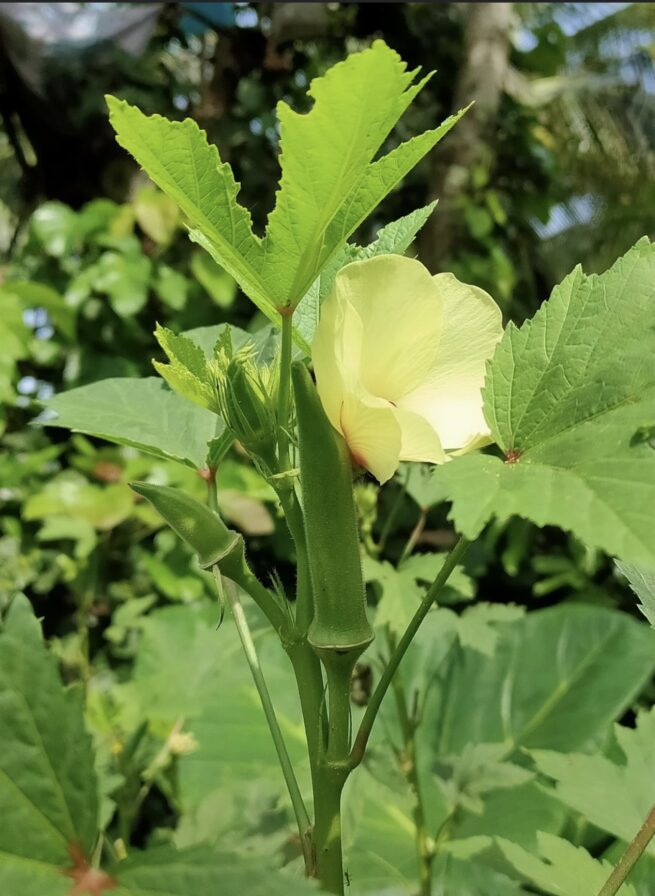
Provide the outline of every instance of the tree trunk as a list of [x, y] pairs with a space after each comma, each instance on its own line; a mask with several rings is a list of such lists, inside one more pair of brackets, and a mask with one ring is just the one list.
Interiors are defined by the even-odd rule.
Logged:
[[453, 107], [455, 111], [474, 101], [474, 105], [432, 155], [432, 168], [429, 181], [429, 199], [439, 198], [439, 204], [434, 215], [422, 231], [421, 254], [426, 264], [434, 271], [441, 269], [445, 260], [451, 257], [459, 232], [460, 223], [455, 201], [468, 186], [471, 169], [478, 163], [489, 164], [493, 155], [493, 128], [502, 96], [508, 67], [510, 30], [512, 21], [512, 3], [498, 2], [464, 6], [465, 26], [464, 55], [455, 86]]

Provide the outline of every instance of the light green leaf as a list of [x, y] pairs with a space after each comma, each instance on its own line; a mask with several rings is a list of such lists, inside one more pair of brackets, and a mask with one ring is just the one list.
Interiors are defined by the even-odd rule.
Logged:
[[[417, 893], [418, 881], [412, 795], [406, 785], [399, 789], [391, 788], [388, 775], [384, 780], [362, 767], [349, 780], [345, 791], [343, 816], [345, 862], [351, 881], [350, 893], [354, 896], [369, 893], [373, 896], [413, 896]], [[462, 896], [520, 896], [519, 886], [504, 875], [492, 870], [488, 865], [469, 856], [463, 862], [441, 852], [433, 864], [433, 893]], [[515, 807], [521, 823], [546, 823], [549, 819], [539, 810], [528, 819], [520, 814], [520, 802]], [[536, 797], [535, 803], [539, 804], [539, 794], [528, 792], [523, 788], [516, 788], [524, 802]]]
[[531, 850], [536, 849], [536, 835], [538, 831], [560, 832], [565, 822], [567, 814], [563, 806], [551, 794], [547, 792], [535, 781], [524, 783], [517, 783], [513, 787], [490, 790], [484, 796], [482, 811], [478, 813], [469, 812], [458, 815], [452, 830], [453, 844], [490, 836], [504, 837]]
[[60, 427], [99, 437], [118, 444], [131, 446], [156, 457], [180, 462], [195, 469], [204, 468], [208, 442], [223, 428], [220, 419], [212, 413], [189, 402], [169, 389], [159, 378], [112, 378], [64, 392], [47, 401], [46, 409], [57, 414], [55, 419], [39, 418], [38, 422], [48, 426]]
[[413, 800], [408, 788], [399, 793], [371, 774], [367, 768], [362, 767], [348, 780], [343, 802], [343, 817], [345, 864], [351, 877], [353, 894], [376, 893], [410, 894], [416, 891], [416, 866], [415, 825], [412, 812]]
[[213, 380], [206, 356], [201, 347], [184, 335], [177, 335], [166, 328], [156, 325], [155, 336], [168, 359], [169, 363], [153, 362], [153, 366], [172, 389], [189, 400], [216, 413], [219, 412]]
[[436, 200], [386, 225], [379, 230], [375, 240], [365, 247], [353, 246], [355, 255], [354, 260], [362, 260], [384, 254], [404, 254], [408, 249], [437, 206], [437, 200]]
[[[625, 709], [650, 677], [655, 667], [655, 636], [648, 627], [619, 612], [587, 605], [568, 604], [530, 613], [520, 620], [500, 629], [500, 637], [493, 658], [467, 648], [456, 658], [448, 675], [449, 687], [429, 699], [425, 715], [436, 719], [435, 724], [422, 732], [433, 755], [457, 754], [469, 743], [508, 742], [507, 755], [524, 747], [575, 750], [594, 744]], [[476, 712], [461, 712], [461, 707], [468, 704], [473, 693], [476, 698]]]
[[[575, 753], [564, 754], [541, 750], [531, 751], [539, 771], [556, 781], [555, 794], [563, 803], [581, 814], [591, 823], [626, 842], [632, 840], [655, 803], [655, 708], [648, 712], [639, 713], [635, 730], [621, 726], [615, 726], [616, 737], [625, 760], [620, 765], [600, 754], [590, 755]], [[655, 856], [655, 844], [650, 844], [651, 855]]]
[[0, 757], [0, 891], [7, 894], [63, 896], [69, 889], [62, 872], [72, 865], [69, 847], [76, 843], [84, 855], [90, 856], [98, 833], [98, 798], [91, 740], [85, 729], [81, 693], [64, 689], [60, 681], [55, 658], [47, 653], [42, 641], [41, 631], [27, 599], [21, 596], [14, 599], [0, 628], [0, 728], [3, 737]]
[[655, 627], [655, 570], [645, 568], [622, 562], [616, 562], [615, 565], [619, 572], [627, 578], [631, 588], [640, 601], [639, 607], [652, 626]]
[[[382, 41], [376, 41], [369, 49], [353, 54], [311, 83], [308, 93], [315, 103], [307, 114], [298, 114], [283, 102], [278, 103], [282, 175], [274, 209], [270, 215], [264, 241], [253, 234], [249, 212], [237, 203], [238, 188], [229, 165], [221, 163], [216, 147], [208, 145], [205, 134], [190, 120], [171, 122], [156, 115], [148, 117], [124, 102], [108, 96], [111, 121], [120, 144], [131, 153], [159, 187], [178, 203], [193, 227], [189, 235], [231, 274], [254, 303], [275, 323], [279, 323], [279, 309], [288, 305], [296, 306], [362, 221], [458, 120], [462, 111], [438, 127], [404, 143], [380, 159], [373, 161], [387, 136], [428, 78], [414, 84], [418, 71], [408, 72], [400, 57]], [[297, 331], [297, 340], [305, 351], [309, 346]]]
[[253, 333], [249, 333], [238, 327], [222, 323], [217, 325], [196, 328], [185, 332], [181, 334], [200, 347], [208, 358], [213, 358], [215, 346], [229, 326], [232, 346], [235, 351], [246, 346], [251, 347], [254, 358], [258, 364], [270, 366], [276, 357], [279, 344], [279, 331], [271, 325], [267, 325]]
[[168, 847], [159, 847], [130, 857], [110, 872], [116, 877], [117, 887], [110, 892], [116, 896], [203, 896], [247, 894], [251, 896], [307, 896], [318, 891], [314, 885], [305, 879], [265, 867], [261, 860], [216, 852], [204, 847], [199, 847], [177, 851]]
[[[400, 567], [396, 568], [386, 561], [377, 561], [367, 555], [362, 563], [366, 582], [376, 582], [382, 592], [377, 605], [376, 620], [377, 627], [388, 626], [391, 632], [400, 635], [405, 630], [427, 590], [426, 585], [419, 585], [419, 582], [432, 583], [445, 559], [446, 554], [421, 554], [409, 558]], [[444, 595], [444, 600], [465, 599], [472, 596], [472, 582], [460, 568], [456, 568], [453, 572]], [[450, 622], [449, 628], [456, 628], [458, 617], [453, 613], [448, 617]]]
[[533, 778], [533, 774], [525, 769], [506, 761], [506, 746], [502, 744], [466, 744], [461, 753], [438, 758], [435, 765], [439, 785], [451, 806], [460, 807], [479, 816], [484, 810], [484, 802], [482, 798], [491, 792], [513, 788], [526, 783]]
[[[282, 101], [278, 104], [282, 175], [275, 208], [269, 218], [266, 237], [267, 257], [263, 272], [277, 304], [297, 304], [326, 264], [373, 209], [441, 135], [431, 132], [423, 136], [424, 147], [418, 159], [406, 143], [393, 152], [395, 165], [382, 164], [389, 156], [376, 163], [372, 162], [384, 140], [430, 76], [414, 85], [418, 70], [410, 72], [397, 54], [381, 41], [376, 41], [371, 47], [335, 65], [322, 77], [314, 80], [307, 91], [315, 103], [307, 114], [298, 114]], [[413, 159], [405, 169], [402, 164], [408, 155]]]
[[185, 275], [164, 264], [160, 264], [157, 269], [156, 281], [152, 286], [159, 300], [175, 311], [183, 309], [187, 303], [189, 287], [189, 282]]
[[445, 853], [436, 859], [432, 871], [433, 889], [436, 894], [459, 896], [525, 896], [525, 892], [517, 881], [479, 861], [468, 859], [462, 861], [454, 860], [452, 856]]
[[521, 329], [509, 326], [488, 369], [485, 390], [485, 412], [496, 441], [506, 453], [508, 464], [497, 458], [479, 455], [456, 459], [438, 471], [453, 501], [452, 517], [461, 533], [474, 538], [493, 515], [502, 520], [518, 513], [540, 525], [556, 525], [575, 533], [585, 542], [631, 562], [653, 564], [655, 554], [655, 450], [638, 433], [655, 422], [655, 246], [643, 239], [606, 273], [587, 277], [578, 268], [554, 291], [550, 300]]
[[190, 119], [175, 123], [157, 115], [147, 116], [124, 101], [108, 96], [111, 123], [115, 130], [119, 144], [130, 153], [158, 186], [177, 203], [193, 227], [191, 234], [237, 281], [260, 309], [275, 321], [277, 316], [260, 273], [264, 256], [261, 240], [253, 234], [250, 213], [237, 202], [238, 187], [229, 164], [221, 162], [217, 148], [208, 144], [205, 133]]
[[[517, 844], [499, 838], [497, 842], [506, 859], [528, 880], [552, 896], [595, 896], [607, 880], [612, 870], [612, 865], [607, 862], [596, 860], [582, 847], [577, 847], [565, 840], [547, 833], [539, 833], [538, 838], [540, 858], [529, 853]], [[618, 891], [618, 896], [636, 896], [634, 888], [629, 884], [624, 884]]]

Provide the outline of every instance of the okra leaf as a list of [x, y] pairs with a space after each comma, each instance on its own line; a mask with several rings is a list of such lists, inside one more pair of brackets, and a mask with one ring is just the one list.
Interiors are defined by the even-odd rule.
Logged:
[[214, 851], [207, 847], [201, 846], [184, 850], [176, 850], [169, 847], [154, 848], [139, 854], [134, 854], [115, 868], [116, 889], [111, 890], [111, 896], [209, 896], [216, 893], [234, 894], [246, 893], [250, 896], [306, 896], [317, 891], [316, 887], [304, 879], [270, 869], [258, 858], [245, 858]]
[[[655, 710], [638, 714], [636, 728], [615, 725], [615, 737], [623, 757], [620, 763], [599, 754], [590, 755], [579, 753], [564, 754], [552, 751], [534, 750], [531, 754], [538, 768], [542, 773], [556, 782], [555, 794], [566, 806], [581, 814], [592, 824], [626, 842], [632, 840], [655, 803], [655, 758], [653, 747], [655, 736]], [[649, 851], [655, 858], [655, 844], [650, 844]]]
[[509, 325], [488, 368], [484, 392], [485, 414], [495, 440], [505, 453], [505, 462], [494, 456], [475, 455], [455, 459], [436, 473], [453, 503], [451, 515], [459, 532], [474, 538], [492, 517], [503, 520], [518, 514], [540, 525], [555, 525], [572, 532], [588, 544], [631, 562], [653, 565], [655, 555], [655, 450], [642, 434], [655, 425], [655, 245], [644, 238], [604, 274], [587, 276], [578, 268], [555, 289], [549, 301], [520, 328]]
[[628, 581], [632, 590], [640, 601], [639, 608], [654, 628], [655, 626], [655, 568], [648, 569], [623, 562], [616, 562], [616, 568]]
[[[582, 847], [578, 847], [563, 839], [547, 833], [537, 834], [540, 856], [533, 855], [517, 844], [499, 838], [497, 842], [502, 854], [522, 876], [548, 894], [555, 896], [596, 896], [610, 875], [613, 866], [608, 862], [595, 859]], [[618, 896], [636, 896], [636, 891], [630, 883], [624, 883], [617, 892]]]
[[[236, 201], [239, 187], [228, 164], [222, 163], [216, 147], [209, 145], [205, 134], [193, 121], [173, 122], [156, 115], [147, 116], [125, 102], [108, 96], [110, 119], [119, 141], [164, 192], [176, 201], [191, 224], [190, 237], [208, 251], [273, 323], [279, 323], [279, 308], [298, 305], [323, 269], [339, 254], [354, 231], [393, 188], [453, 126], [465, 110], [450, 117], [440, 126], [405, 142], [380, 158], [376, 157], [389, 134], [430, 76], [416, 82], [418, 70], [408, 72], [405, 62], [382, 41], [377, 40], [369, 49], [353, 54], [311, 83], [308, 93], [314, 102], [308, 114], [298, 114], [285, 103], [279, 102], [281, 181], [263, 240], [253, 233], [249, 212]], [[297, 341], [306, 352], [309, 344], [297, 330]]]
[[76, 690], [66, 690], [60, 680], [55, 657], [45, 649], [39, 625], [26, 598], [19, 596], [14, 599], [0, 627], [0, 729], [3, 733], [0, 769], [0, 892], [36, 896], [43, 893], [64, 896], [72, 889], [72, 879], [65, 876], [66, 871], [90, 858], [98, 833], [99, 804], [91, 739], [85, 728], [81, 693]]
[[54, 412], [57, 416], [42, 417], [37, 420], [47, 426], [64, 428], [101, 438], [114, 443], [134, 447], [152, 456], [176, 461], [196, 469], [204, 467], [208, 449], [208, 442], [223, 431], [224, 425], [215, 414], [188, 401], [168, 388], [162, 380], [156, 377], [146, 378], [114, 378], [103, 380], [61, 393], [46, 402], [47, 412]]

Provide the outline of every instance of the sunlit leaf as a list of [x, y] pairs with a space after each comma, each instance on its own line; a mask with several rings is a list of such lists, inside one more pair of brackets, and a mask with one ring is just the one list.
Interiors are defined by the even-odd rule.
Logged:
[[655, 452], [647, 441], [635, 439], [635, 434], [655, 421], [655, 246], [643, 239], [603, 275], [587, 276], [578, 268], [555, 289], [550, 300], [519, 329], [510, 325], [488, 369], [485, 390], [485, 412], [494, 437], [506, 454], [507, 464], [495, 457], [479, 455], [456, 459], [437, 473], [453, 501], [452, 516], [459, 531], [474, 538], [490, 518], [506, 519], [516, 513], [541, 525], [556, 525], [573, 532], [585, 542], [631, 562], [652, 564], [655, 559]]
[[133, 378], [115, 378], [104, 380], [64, 392], [46, 402], [47, 409], [58, 416], [42, 420], [45, 425], [65, 428], [136, 448], [156, 457], [178, 461], [194, 468], [202, 468], [205, 464], [208, 442], [223, 430], [223, 426], [217, 415], [195, 405], [173, 392], [157, 377], [143, 379]]

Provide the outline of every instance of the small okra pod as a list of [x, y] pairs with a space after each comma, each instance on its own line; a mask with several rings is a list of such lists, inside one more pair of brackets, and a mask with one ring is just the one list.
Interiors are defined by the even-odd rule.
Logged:
[[291, 368], [299, 436], [300, 478], [308, 555], [314, 602], [314, 615], [308, 634], [309, 643], [325, 658], [327, 653], [348, 654], [354, 661], [372, 641], [373, 633], [367, 618], [356, 514], [353, 494], [352, 465], [345, 441], [328, 420], [309, 372], [303, 364], [297, 363]]

